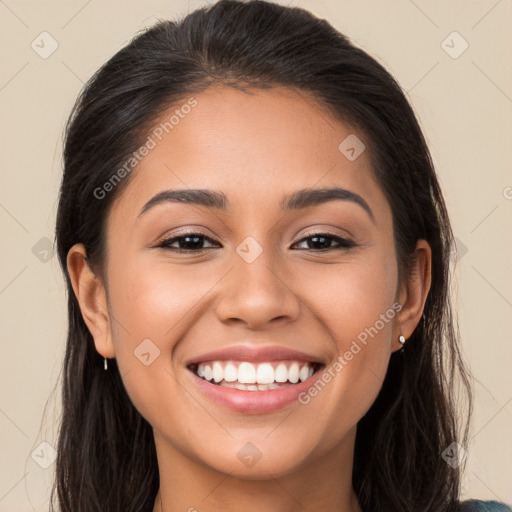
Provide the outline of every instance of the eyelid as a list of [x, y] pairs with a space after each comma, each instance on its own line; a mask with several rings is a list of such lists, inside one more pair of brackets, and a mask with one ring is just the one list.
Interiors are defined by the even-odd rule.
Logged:
[[[212, 242], [219, 243], [211, 237], [203, 232], [192, 229], [185, 229], [175, 233], [170, 234], [166, 234], [161, 237], [157, 240], [155, 246], [174, 238], [178, 238], [182, 236], [191, 235], [198, 235], [203, 237], [207, 239]], [[320, 229], [320, 230], [307, 231], [300, 236], [295, 243], [309, 237], [317, 235], [328, 235], [334, 237], [340, 238], [349, 242], [353, 241], [344, 235], [338, 233], [334, 233], [329, 231]]]
[[196, 229], [188, 228], [183, 229], [183, 230], [169, 234], [168, 232], [162, 236], [158, 238], [153, 247], [157, 247], [166, 242], [173, 239], [182, 237], [188, 235], [198, 235], [205, 238], [214, 243], [220, 243], [215, 240], [209, 235]]
[[[327, 229], [318, 228], [316, 229], [311, 231], [307, 231], [301, 234], [301, 238], [298, 240], [302, 240], [302, 238], [318, 235], [327, 235], [335, 237], [341, 238], [348, 241], [352, 239], [353, 237], [348, 232], [347, 235], [330, 231]], [[348, 234], [348, 239], [347, 237]]]

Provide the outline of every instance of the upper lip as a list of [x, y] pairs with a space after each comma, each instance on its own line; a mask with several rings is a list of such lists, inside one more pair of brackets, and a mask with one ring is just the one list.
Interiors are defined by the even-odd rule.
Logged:
[[190, 359], [186, 364], [186, 366], [208, 361], [233, 360], [252, 362], [262, 362], [280, 360], [290, 360], [305, 361], [313, 363], [320, 363], [323, 358], [311, 354], [277, 345], [257, 346], [244, 344], [240, 344], [209, 352]]

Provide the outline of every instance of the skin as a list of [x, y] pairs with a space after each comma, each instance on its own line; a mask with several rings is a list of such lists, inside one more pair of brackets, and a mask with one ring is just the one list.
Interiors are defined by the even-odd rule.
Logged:
[[[399, 335], [410, 336], [420, 319], [430, 285], [430, 248], [424, 240], [418, 241], [413, 276], [406, 282], [399, 284], [390, 206], [372, 174], [367, 150], [351, 162], [337, 148], [350, 133], [371, 147], [366, 137], [333, 117], [311, 97], [287, 89], [251, 90], [251, 94], [216, 85], [195, 96], [198, 104], [138, 165], [129, 184], [115, 201], [107, 219], [107, 256], [101, 276], [87, 267], [85, 247], [78, 243], [68, 253], [68, 267], [81, 310], [99, 353], [108, 358], [116, 357], [125, 387], [133, 403], [153, 427], [161, 482], [153, 511], [267, 511], [271, 512], [318, 511], [362, 512], [351, 484], [356, 425], [376, 399], [386, 373], [391, 352], [400, 348]], [[371, 326], [397, 301], [403, 307], [308, 405], [294, 404], [267, 414], [244, 415], [220, 407], [209, 401], [191, 381], [185, 360], [241, 341], [262, 346], [275, 344], [315, 354], [329, 366], [345, 353], [364, 328]], [[373, 211], [375, 222], [362, 207], [350, 201], [332, 201], [284, 214], [278, 206], [284, 195], [303, 188], [339, 186], [361, 195]], [[180, 203], [158, 204], [138, 218], [142, 206], [159, 191], [177, 188], [206, 188], [224, 192], [232, 205], [228, 212]], [[207, 248], [191, 255], [153, 247], [163, 238], [177, 236], [184, 227], [207, 236], [200, 246]], [[356, 242], [357, 247], [322, 252], [304, 238], [312, 233], [330, 233]], [[264, 250], [256, 260], [248, 264], [235, 250], [248, 235], [254, 238]], [[161, 354], [147, 367], [132, 353], [144, 339], [151, 339]], [[247, 468], [236, 454], [249, 441], [263, 454], [256, 464]], [[324, 246], [337, 247], [336, 239], [328, 239]]]

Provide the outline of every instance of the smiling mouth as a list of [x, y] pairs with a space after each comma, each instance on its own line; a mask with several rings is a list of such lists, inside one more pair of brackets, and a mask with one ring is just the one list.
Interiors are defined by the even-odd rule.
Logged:
[[320, 363], [316, 363], [294, 360], [260, 362], [262, 363], [253, 363], [246, 361], [222, 360], [191, 364], [187, 368], [200, 378], [214, 385], [246, 391], [260, 391], [275, 390], [295, 385], [308, 379], [320, 370], [324, 365]]

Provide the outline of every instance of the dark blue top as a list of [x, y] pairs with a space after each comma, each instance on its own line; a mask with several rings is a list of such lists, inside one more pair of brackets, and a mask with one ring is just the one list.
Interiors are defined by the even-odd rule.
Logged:
[[504, 503], [499, 502], [495, 501], [484, 501], [478, 500], [472, 499], [474, 500], [468, 500], [461, 502], [460, 512], [512, 512], [512, 508]]

